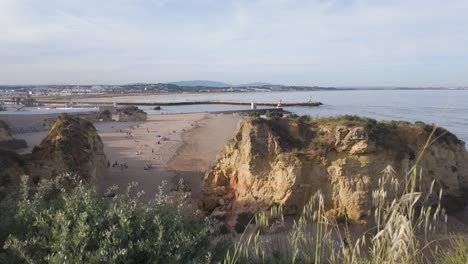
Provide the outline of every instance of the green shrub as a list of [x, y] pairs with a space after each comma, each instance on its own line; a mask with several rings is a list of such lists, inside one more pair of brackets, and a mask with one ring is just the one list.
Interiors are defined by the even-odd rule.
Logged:
[[250, 117], [259, 118], [260, 116], [260, 114], [256, 111], [252, 111], [254, 112], [249, 112], [248, 115]]
[[311, 117], [308, 115], [303, 115], [299, 117], [298, 121], [301, 123], [306, 123], [310, 121]]
[[[27, 177], [23, 179], [22, 191], [15, 218], [18, 229], [11, 234], [5, 243], [5, 256], [16, 257], [27, 263], [203, 263], [209, 255], [211, 232], [209, 223], [205, 220], [187, 217], [181, 205], [162, 194], [162, 190], [149, 202], [143, 204], [139, 202], [142, 192], [133, 197], [129, 195], [135, 184], [131, 185], [124, 194], [117, 194], [112, 198], [98, 196], [95, 189], [78, 181], [77, 177], [64, 175], [55, 181], [42, 181], [32, 196], [26, 185]], [[62, 182], [73, 182], [74, 188], [64, 188]]]
[[267, 111], [266, 116], [270, 119], [278, 119], [283, 117], [283, 113], [280, 111]]
[[468, 263], [468, 242], [462, 239], [458, 239], [452, 243], [452, 250], [444, 250], [441, 257], [440, 257], [436, 263], [443, 264], [464, 264]]

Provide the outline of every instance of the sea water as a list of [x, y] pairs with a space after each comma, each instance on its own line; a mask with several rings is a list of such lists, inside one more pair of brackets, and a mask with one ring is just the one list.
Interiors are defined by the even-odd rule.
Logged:
[[[284, 109], [300, 115], [308, 115], [316, 117], [322, 117], [342, 115], [346, 114], [364, 116], [382, 120], [403, 120], [412, 122], [421, 121], [430, 124], [434, 123], [447, 129], [468, 143], [468, 90], [335, 90], [333, 91], [286, 92], [264, 92], [230, 93], [194, 94], [179, 94], [163, 97], [156, 95], [152, 98], [148, 96], [148, 101], [174, 101], [172, 102], [214, 100], [260, 102], [276, 102], [280, 100], [284, 102], [305, 102], [310, 100], [323, 102], [324, 106], [317, 107], [285, 107]], [[179, 106], [162, 106], [163, 111], [154, 111], [148, 106], [141, 107], [150, 113], [178, 113], [250, 109], [249, 105], [183, 105]]]

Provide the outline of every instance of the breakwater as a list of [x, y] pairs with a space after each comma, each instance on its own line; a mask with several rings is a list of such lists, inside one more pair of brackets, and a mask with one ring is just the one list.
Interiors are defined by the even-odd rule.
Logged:
[[[134, 105], [157, 106], [166, 106], [189, 105], [217, 104], [230, 105], [250, 105], [254, 103], [258, 106], [277, 106], [279, 102], [266, 102], [244, 101], [217, 101], [210, 100], [206, 101], [190, 101], [168, 102], [121, 102], [117, 101], [111, 102], [93, 102], [91, 101], [81, 102], [77, 104], [98, 105], [108, 104], [125, 105]], [[281, 102], [281, 107], [296, 106], [302, 106], [317, 107], [324, 104], [320, 102]], [[55, 104], [59, 103], [68, 104], [71, 102], [70, 101], [56, 100], [39, 100], [40, 103], [45, 104]]]

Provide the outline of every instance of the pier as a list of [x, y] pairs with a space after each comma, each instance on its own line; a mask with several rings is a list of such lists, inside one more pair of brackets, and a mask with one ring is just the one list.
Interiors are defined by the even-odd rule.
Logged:
[[[266, 102], [244, 101], [224, 101], [212, 100], [210, 101], [190, 101], [168, 102], [121, 102], [117, 101], [113, 102], [102, 102], [104, 101], [96, 102], [89, 101], [83, 102], [75, 102], [75, 104], [90, 105], [117, 104], [115, 105], [133, 105], [156, 106], [166, 106], [189, 105], [202, 105], [211, 104], [234, 105], [250, 105], [254, 103], [258, 106], [277, 106], [279, 102]], [[281, 102], [281, 107], [301, 106], [302, 107], [317, 107], [324, 104], [320, 102]], [[46, 104], [56, 104], [58, 103], [69, 104], [71, 100], [38, 100], [39, 103]]]

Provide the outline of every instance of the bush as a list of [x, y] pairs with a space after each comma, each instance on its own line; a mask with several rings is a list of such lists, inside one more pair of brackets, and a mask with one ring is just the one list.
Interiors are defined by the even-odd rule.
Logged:
[[249, 112], [248, 115], [249, 117], [258, 118], [260, 117], [260, 114], [256, 111], [252, 111], [254, 112]]
[[99, 119], [110, 120], [112, 119], [112, 114], [110, 110], [106, 109], [102, 111], [99, 115]]
[[[209, 255], [211, 233], [209, 223], [205, 220], [190, 218], [185, 215], [182, 206], [163, 195], [161, 189], [151, 202], [143, 204], [138, 201], [141, 193], [132, 198], [129, 193], [134, 185], [130, 186], [124, 194], [115, 194], [116, 189], [112, 190], [114, 198], [98, 197], [95, 189], [80, 182], [76, 176], [64, 175], [54, 182], [45, 180], [40, 183], [35, 194], [30, 195], [26, 184], [27, 178], [23, 179], [22, 190], [15, 219], [19, 231], [14, 231], [5, 242], [6, 256], [10, 256], [10, 262], [15, 256], [23, 262], [35, 263], [203, 263]], [[60, 182], [73, 182], [75, 187], [66, 190]]]
[[283, 113], [280, 111], [267, 111], [266, 116], [271, 119], [278, 119], [283, 117]]
[[464, 264], [468, 263], [468, 241], [464, 240], [460, 238], [461, 239], [456, 239], [452, 244], [452, 250], [448, 250], [443, 252], [441, 257], [440, 257], [436, 263], [445, 264]]
[[306, 123], [310, 121], [311, 117], [308, 115], [303, 115], [299, 117], [298, 121], [301, 123]]

